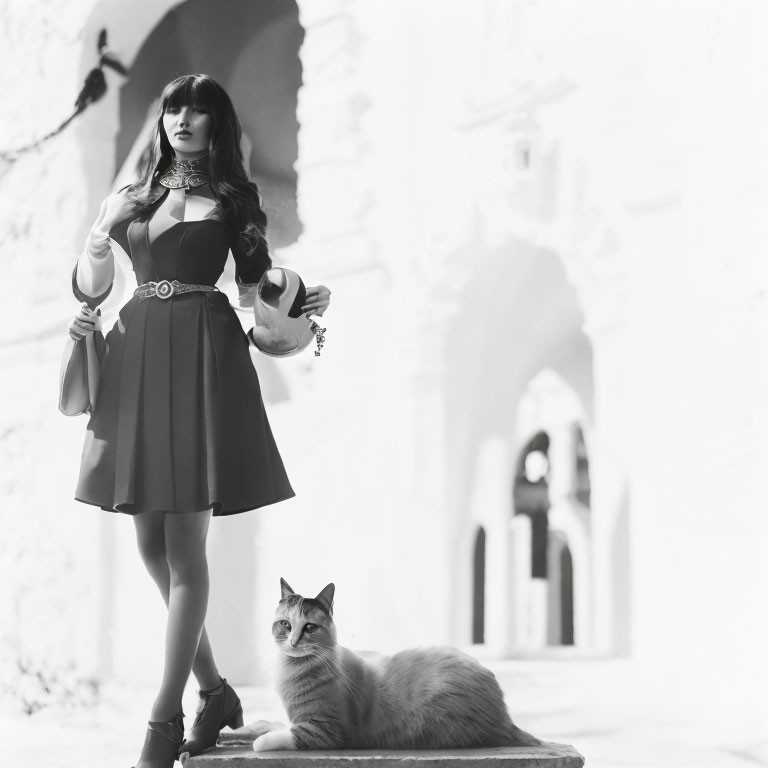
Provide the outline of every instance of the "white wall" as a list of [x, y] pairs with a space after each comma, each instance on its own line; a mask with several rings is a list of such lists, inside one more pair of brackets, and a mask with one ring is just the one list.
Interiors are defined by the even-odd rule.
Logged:
[[[318, 590], [331, 579], [338, 585], [337, 614], [343, 641], [384, 650], [417, 643], [462, 642], [467, 630], [454, 604], [468, 596], [456, 569], [477, 463], [465, 460], [482, 442], [498, 401], [497, 434], [512, 439], [517, 400], [537, 367], [534, 339], [572, 340], [583, 351], [569, 365], [592, 422], [595, 644], [604, 651], [626, 650], [695, 691], [695, 677], [740, 683], [738, 707], [752, 704], [767, 633], [755, 586], [765, 582], [765, 469], [768, 465], [766, 233], [767, 14], [760, 2], [605, 3], [505, 2], [457, 3], [316, 1], [302, 3], [304, 84], [300, 97], [299, 205], [305, 236], [280, 257], [335, 292], [323, 357], [284, 361], [281, 371], [292, 398], [269, 410], [298, 498], [257, 514], [256, 592], [255, 631], [268, 622], [280, 575], [300, 590]], [[56, 606], [42, 573], [60, 574], [59, 588], [94, 602], [100, 528], [118, 526], [118, 579], [145, 578], [131, 557], [128, 521], [90, 522], [101, 513], [68, 503], [78, 448], [77, 426], [56, 414], [53, 389], [63, 328], [72, 305], [65, 288], [91, 200], [110, 179], [94, 160], [85, 174], [78, 136], [101, 135], [105, 153], [116, 122], [112, 95], [84, 115], [78, 127], [8, 168], [0, 187], [6, 283], [35, 287], [34, 332], [17, 321], [27, 313], [29, 290], [14, 290], [4, 308], [3, 389], [14, 408], [4, 410], [6, 503], [0, 512], [23, 566], [7, 572], [28, 574], [35, 593], [18, 625], [28, 633]], [[0, 128], [3, 147], [37, 135], [68, 111], [92, 43], [79, 38], [90, 4], [68, 4], [64, 15], [53, 1], [23, 12], [5, 7], [8, 119]], [[563, 320], [550, 334], [502, 324], [513, 315], [489, 315], [492, 331], [509, 340], [509, 356], [484, 348], [482, 368], [510, 385], [475, 374], [465, 306], [481, 270], [488, 270], [498, 295], [550, 301]], [[550, 297], [523, 266], [540, 258], [560, 266], [562, 292]], [[138, 13], [112, 33], [115, 48], [137, 46], [154, 21]], [[130, 606], [116, 608], [115, 628], [130, 627]], [[520, 166], [520, 146], [530, 148], [531, 168]], [[50, 453], [56, 469], [41, 472], [40, 457]], [[41, 528], [58, 546], [40, 551]], [[85, 620], [75, 634], [87, 638], [97, 630]]]

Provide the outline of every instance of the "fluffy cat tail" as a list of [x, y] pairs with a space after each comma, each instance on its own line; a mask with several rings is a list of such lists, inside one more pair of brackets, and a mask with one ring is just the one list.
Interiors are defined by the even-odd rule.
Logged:
[[527, 732], [519, 728], [512, 723], [508, 732], [509, 742], [508, 746], [537, 746], [542, 744], [543, 742]]

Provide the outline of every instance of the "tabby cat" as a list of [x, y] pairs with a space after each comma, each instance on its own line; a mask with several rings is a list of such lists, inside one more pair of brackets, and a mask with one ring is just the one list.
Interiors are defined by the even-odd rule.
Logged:
[[503, 701], [503, 694], [493, 674], [468, 655], [450, 648], [428, 648], [408, 650], [372, 661], [337, 644], [333, 613], [334, 584], [327, 585], [315, 598], [302, 598], [281, 578], [282, 596], [278, 604], [272, 629], [274, 639], [281, 652], [278, 679], [279, 692], [291, 723], [290, 729], [261, 721], [220, 736], [220, 741], [234, 743], [255, 738], [252, 748], [258, 752], [272, 750], [382, 749], [446, 749], [536, 745], [542, 742], [513, 725]]

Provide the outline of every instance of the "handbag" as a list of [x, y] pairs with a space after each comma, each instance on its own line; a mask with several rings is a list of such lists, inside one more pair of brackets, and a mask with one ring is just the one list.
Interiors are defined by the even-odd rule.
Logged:
[[255, 325], [248, 335], [252, 343], [263, 353], [272, 357], [285, 357], [297, 354], [315, 340], [318, 345], [314, 355], [319, 356], [325, 338], [325, 329], [300, 311], [306, 300], [306, 288], [300, 276], [294, 271], [284, 268], [273, 268], [265, 272], [258, 284], [253, 308]]
[[74, 416], [92, 411], [98, 393], [100, 369], [101, 364], [106, 352], [106, 342], [100, 330], [94, 330], [78, 340], [68, 337], [62, 358], [60, 374], [59, 395], [59, 411], [65, 415]]

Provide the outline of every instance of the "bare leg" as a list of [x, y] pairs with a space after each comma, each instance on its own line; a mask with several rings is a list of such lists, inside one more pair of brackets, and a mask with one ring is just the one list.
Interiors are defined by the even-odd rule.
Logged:
[[205, 512], [177, 513], [166, 513], [164, 520], [166, 554], [170, 575], [170, 581], [163, 678], [159, 694], [152, 708], [151, 720], [169, 720], [181, 707], [182, 695], [197, 652], [206, 614], [209, 588], [206, 541], [211, 514], [210, 510]]
[[169, 572], [168, 613], [166, 633], [164, 669], [160, 691], [152, 708], [150, 719], [154, 721], [170, 721], [180, 709], [183, 692], [198, 648], [207, 608], [208, 592], [208, 572], [205, 546], [211, 511], [200, 513], [168, 513], [162, 516], [166, 558]]
[[[167, 558], [165, 540], [165, 512], [146, 512], [133, 516], [135, 526], [138, 549], [147, 570], [158, 587], [167, 607], [169, 603], [170, 585], [170, 571]], [[203, 627], [192, 670], [200, 689], [207, 690], [219, 685], [221, 679], [214, 658], [207, 632]]]

